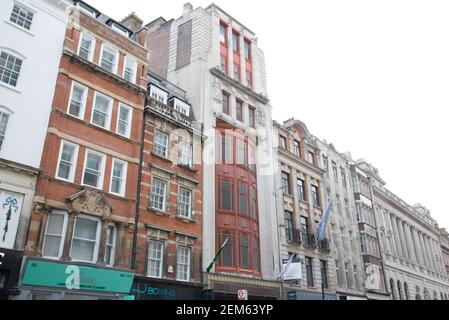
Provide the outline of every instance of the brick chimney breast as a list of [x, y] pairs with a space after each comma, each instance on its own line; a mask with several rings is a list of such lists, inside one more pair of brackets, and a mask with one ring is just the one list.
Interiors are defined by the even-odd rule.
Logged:
[[138, 17], [135, 12], [133, 12], [130, 14], [121, 21], [122, 24], [130, 29], [134, 32], [135, 32], [141, 29], [143, 25], [143, 20]]

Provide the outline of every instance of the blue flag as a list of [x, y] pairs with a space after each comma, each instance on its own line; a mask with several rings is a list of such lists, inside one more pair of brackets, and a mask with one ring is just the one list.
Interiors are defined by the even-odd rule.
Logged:
[[328, 223], [331, 210], [332, 202], [332, 198], [330, 197], [329, 196], [328, 201], [329, 201], [326, 209], [324, 213], [320, 223], [318, 227], [318, 241], [324, 240], [326, 236], [326, 230]]

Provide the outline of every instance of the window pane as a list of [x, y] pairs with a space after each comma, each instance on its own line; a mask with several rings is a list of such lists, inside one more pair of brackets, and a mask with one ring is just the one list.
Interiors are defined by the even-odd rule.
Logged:
[[10, 17], [10, 21], [28, 30], [30, 30], [32, 22], [34, 15], [34, 13], [22, 7], [17, 6], [19, 5], [14, 5], [14, 7]]
[[223, 231], [221, 235], [221, 237], [219, 245], [221, 247], [224, 242], [227, 238], [229, 239], [222, 251], [221, 256], [220, 254], [221, 261], [221, 265], [230, 267], [233, 266], [233, 256], [234, 258], [233, 248], [234, 244], [233, 239], [233, 232]]
[[71, 254], [72, 259], [75, 259], [87, 261], [93, 261], [94, 259], [94, 253], [95, 243], [93, 242], [85, 241], [77, 239], [73, 239]]
[[102, 68], [109, 72], [114, 72], [115, 66], [116, 54], [117, 54], [115, 50], [105, 47], [104, 46], [102, 53], [102, 57], [101, 62], [100, 64]]
[[46, 257], [58, 257], [61, 243], [61, 236], [46, 235], [45, 240], [45, 245], [43, 249], [43, 256]]
[[248, 200], [247, 187], [244, 185], [239, 185], [239, 210], [237, 210], [241, 213], [247, 214], [248, 212]]
[[2, 51], [0, 55], [0, 81], [1, 81], [7, 84], [15, 87], [17, 85], [17, 81], [20, 73], [22, 64], [22, 60], [14, 56]]
[[154, 147], [154, 153], [163, 157], [167, 157], [168, 155], [168, 141], [169, 137], [168, 134], [164, 133], [160, 131], [156, 131], [156, 135]]
[[49, 234], [58, 235], [62, 235], [64, 220], [65, 219], [64, 215], [54, 214], [50, 214], [48, 218], [47, 230], [46, 233]]
[[122, 106], [120, 107], [119, 116], [118, 129], [118, 133], [122, 135], [128, 135], [129, 125], [129, 120], [130, 110], [127, 108]]
[[80, 218], [76, 218], [76, 222], [74, 234], [74, 237], [79, 238], [87, 239], [95, 241], [96, 237], [98, 222], [93, 220]]
[[98, 155], [92, 153], [88, 153], [83, 183], [90, 186], [97, 187], [99, 186], [100, 171], [102, 163], [102, 157]]
[[232, 210], [233, 206], [233, 195], [232, 197], [233, 191], [233, 186], [231, 182], [229, 181], [223, 181], [221, 182], [222, 186], [221, 193], [222, 205], [221, 209], [226, 210]]
[[63, 149], [61, 155], [60, 163], [59, 164], [58, 177], [64, 179], [68, 179], [70, 178], [70, 174], [73, 163], [75, 150], [75, 146], [64, 143], [63, 145]]
[[147, 270], [148, 276], [155, 277], [161, 277], [162, 265], [162, 254], [163, 248], [162, 243], [154, 241], [150, 241], [149, 244], [148, 259], [148, 263]]
[[92, 122], [97, 125], [101, 127], [106, 128], [108, 123], [110, 104], [110, 100], [106, 98], [101, 96], [97, 96], [95, 100], [95, 104], [93, 114]]
[[242, 234], [240, 237], [240, 247], [239, 245], [240, 251], [240, 263], [241, 263], [240, 267], [244, 269], [249, 269], [250, 267], [249, 248], [249, 236], [246, 234]]
[[68, 113], [74, 116], [79, 117], [80, 117], [81, 110], [84, 103], [84, 100], [85, 88], [81, 87], [77, 85], [74, 85], [72, 94], [72, 98], [70, 104]]

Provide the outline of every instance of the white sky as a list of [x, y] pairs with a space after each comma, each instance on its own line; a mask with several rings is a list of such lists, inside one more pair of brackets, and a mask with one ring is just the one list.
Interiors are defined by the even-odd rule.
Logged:
[[[378, 168], [389, 189], [410, 204], [421, 203], [429, 209], [441, 226], [449, 229], [449, 216], [446, 195], [449, 176], [447, 169], [449, 128], [446, 115], [449, 102], [449, 1], [420, 0], [379, 0], [299, 1], [215, 0], [218, 5], [257, 34], [260, 47], [265, 51], [267, 67], [269, 97], [274, 107], [273, 118], [279, 122], [293, 117], [304, 121], [313, 134], [334, 144], [339, 151], [350, 151], [355, 159], [364, 158]], [[86, 0], [93, 6], [118, 21], [134, 10], [146, 23], [160, 16], [167, 19], [180, 17], [185, 0], [164, 0], [160, 1], [138, 0]], [[204, 0], [190, 0], [194, 7], [205, 7], [212, 1]]]

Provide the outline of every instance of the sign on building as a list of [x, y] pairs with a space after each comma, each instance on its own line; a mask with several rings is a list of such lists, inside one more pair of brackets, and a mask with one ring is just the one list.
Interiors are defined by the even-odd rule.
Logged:
[[366, 284], [365, 282], [366, 289], [375, 290], [380, 290], [380, 270], [379, 266], [374, 264], [371, 264], [366, 267]]
[[238, 300], [248, 300], [248, 291], [246, 290], [238, 290]]
[[285, 281], [286, 280], [298, 280], [302, 279], [302, 266], [301, 259], [297, 258], [296, 259], [292, 259], [292, 261], [287, 267], [287, 264], [289, 260], [284, 258], [283, 263], [283, 270], [285, 270], [285, 272], [283, 276]]
[[23, 195], [15, 193], [0, 189], [0, 248], [14, 249], [15, 240], [19, 222], [22, 209], [23, 199]]

